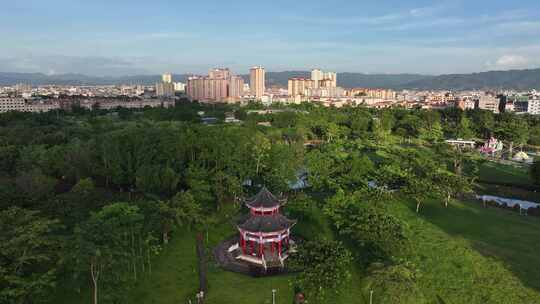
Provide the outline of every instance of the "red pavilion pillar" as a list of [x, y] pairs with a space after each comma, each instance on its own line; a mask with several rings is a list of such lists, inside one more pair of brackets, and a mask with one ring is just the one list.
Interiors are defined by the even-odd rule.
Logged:
[[243, 235], [243, 233], [241, 233], [240, 236], [240, 245], [242, 249], [242, 253], [245, 254], [246, 252], [245, 243], [245, 239]]
[[278, 256], [282, 257], [281, 256], [282, 244], [282, 240], [280, 239], [278, 243]]

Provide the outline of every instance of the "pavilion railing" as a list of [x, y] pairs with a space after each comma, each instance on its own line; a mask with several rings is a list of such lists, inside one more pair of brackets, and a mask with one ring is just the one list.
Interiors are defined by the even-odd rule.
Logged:
[[267, 269], [267, 266], [264, 254], [262, 254], [261, 258], [262, 256], [262, 262], [265, 269]]
[[238, 243], [237, 243], [233, 245], [227, 250], [230, 252], [232, 252], [238, 249], [239, 247]]

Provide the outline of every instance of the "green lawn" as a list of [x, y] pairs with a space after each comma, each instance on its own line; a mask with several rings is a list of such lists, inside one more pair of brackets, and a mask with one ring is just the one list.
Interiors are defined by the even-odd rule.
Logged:
[[511, 186], [496, 185], [494, 184], [479, 183], [475, 188], [475, 192], [479, 194], [483, 194], [492, 195], [509, 198], [524, 200], [540, 203], [540, 191], [529, 191], [522, 188]]
[[[195, 238], [193, 233], [186, 233], [173, 238], [166, 251], [156, 259], [155, 269], [151, 276], [139, 282], [130, 295], [129, 303], [146, 303], [167, 304], [187, 303], [190, 298], [195, 303], [195, 296], [198, 286], [198, 277], [196, 265]], [[257, 304], [271, 303], [272, 295], [272, 289], [277, 289], [276, 296], [277, 303], [291, 303], [293, 298], [293, 291], [290, 282], [294, 279], [294, 275], [283, 275], [264, 278], [256, 278], [223, 270], [211, 261], [208, 272], [209, 288], [207, 303]], [[313, 212], [295, 227], [298, 233], [307, 238], [335, 238], [330, 225], [322, 216], [321, 211], [313, 207]], [[337, 298], [331, 299], [337, 303], [364, 303], [360, 280], [361, 275], [354, 267], [351, 281], [344, 285], [343, 289]], [[224, 239], [234, 234], [235, 230], [231, 220], [226, 218], [220, 220], [209, 229], [208, 236], [208, 244], [210, 248], [214, 246]]]
[[433, 202], [427, 204], [422, 208], [419, 216], [414, 213], [412, 203], [406, 209], [404, 204], [397, 205], [396, 210], [409, 224], [414, 235], [413, 239], [415, 249], [412, 258], [420, 269], [422, 274], [419, 280], [420, 286], [429, 299], [442, 299], [447, 303], [540, 303], [540, 255], [540, 218], [521, 216], [515, 213], [496, 208], [484, 209], [477, 203], [454, 203], [447, 210], [438, 203]]
[[[407, 203], [395, 204], [393, 212], [408, 223], [413, 235], [414, 252], [411, 258], [421, 272], [418, 283], [428, 299], [434, 302], [440, 298], [446, 303], [540, 303], [540, 258], [537, 254], [540, 250], [540, 219], [522, 216], [505, 210], [482, 208], [478, 203], [454, 203], [447, 209], [434, 202], [425, 205], [418, 216]], [[187, 234], [175, 238], [167, 250], [156, 262], [154, 274], [149, 278], [140, 282], [132, 294], [130, 303], [187, 303], [188, 298], [192, 298], [198, 286], [194, 237]], [[254, 303], [271, 303], [271, 289], [277, 289], [277, 303], [291, 303], [293, 292], [289, 282], [295, 277], [291, 275], [263, 278], [254, 278], [221, 270], [214, 263], [209, 266], [209, 286], [208, 303], [231, 303], [235, 304]], [[368, 303], [368, 291], [363, 288], [363, 272], [353, 267], [353, 279], [340, 290], [340, 295], [328, 303]], [[306, 237], [334, 237], [331, 227], [319, 211], [314, 211], [309, 217], [301, 220], [296, 228], [297, 232]], [[211, 246], [235, 232], [229, 220], [224, 220], [210, 228], [208, 238]], [[373, 301], [378, 304], [376, 293]]]
[[518, 167], [510, 165], [499, 164], [494, 162], [486, 162], [480, 166], [479, 171], [478, 177], [480, 181], [489, 182], [511, 184], [518, 185], [532, 186], [533, 184], [532, 180], [529, 175], [527, 169], [523, 167]]
[[156, 258], [152, 274], [139, 282], [132, 291], [129, 303], [187, 303], [187, 299], [194, 296], [198, 288], [197, 258], [195, 250], [195, 238], [193, 234], [187, 233], [181, 235], [176, 235], [161, 255]]
[[509, 165], [500, 164], [493, 162], [486, 162], [479, 167], [479, 179], [475, 191], [479, 194], [485, 194], [531, 201], [540, 203], [540, 191], [530, 191], [529, 187], [534, 186], [533, 182], [529, 175], [527, 167], [516, 167]]
[[[415, 213], [413, 203], [393, 203], [392, 213], [406, 221], [411, 231], [413, 250], [410, 259], [420, 271], [418, 282], [419, 287], [431, 303], [540, 303], [540, 228], [540, 219], [519, 215], [510, 211], [493, 208], [485, 209], [475, 202], [466, 203], [456, 202], [446, 209], [439, 203], [431, 202], [424, 205], [419, 215]], [[155, 259], [152, 275], [141, 280], [130, 293], [127, 303], [145, 303], [168, 304], [188, 303], [188, 298], [195, 304], [195, 293], [198, 287], [194, 232], [186, 232], [175, 235], [165, 251]], [[208, 304], [253, 304], [271, 303], [271, 289], [277, 289], [277, 303], [292, 303], [293, 292], [290, 283], [294, 276], [288, 275], [263, 278], [255, 278], [222, 270], [212, 261], [208, 269], [209, 283]], [[337, 297], [329, 299], [328, 303], [368, 303], [369, 290], [365, 289], [364, 274], [358, 265], [352, 265], [352, 280], [341, 288]], [[299, 221], [295, 229], [296, 233], [306, 238], [335, 238], [334, 231], [319, 209], [314, 207], [310, 214]], [[220, 241], [236, 233], [231, 219], [223, 218], [210, 227], [208, 234], [208, 246], [212, 247]], [[84, 298], [66, 293], [62, 300], [54, 303], [90, 303], [90, 297], [83, 291]], [[380, 303], [375, 292], [373, 304]], [[351, 250], [356, 250], [349, 244]]]

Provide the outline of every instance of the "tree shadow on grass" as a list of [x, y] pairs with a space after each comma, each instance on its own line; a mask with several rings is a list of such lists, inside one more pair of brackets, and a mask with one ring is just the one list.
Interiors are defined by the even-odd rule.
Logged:
[[[447, 208], [436, 202], [425, 204], [421, 210], [419, 216], [438, 227], [453, 237], [462, 238], [470, 242], [472, 248], [484, 256], [496, 259], [503, 262], [506, 268], [512, 272], [527, 287], [540, 291], [540, 254], [540, 217], [524, 216], [512, 211], [492, 207], [484, 208], [481, 203], [472, 201], [470, 202], [455, 202]], [[407, 204], [409, 209], [414, 212], [414, 204]]]

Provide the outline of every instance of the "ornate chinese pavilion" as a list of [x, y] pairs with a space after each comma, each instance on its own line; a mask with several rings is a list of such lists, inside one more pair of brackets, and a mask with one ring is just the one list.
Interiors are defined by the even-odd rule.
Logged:
[[290, 238], [290, 229], [296, 222], [287, 218], [280, 213], [280, 209], [286, 202], [285, 198], [275, 196], [264, 186], [256, 195], [245, 200], [245, 204], [250, 210], [249, 214], [241, 220], [237, 227], [240, 235], [238, 243], [231, 246], [242, 251], [235, 259], [257, 266], [268, 268], [283, 267], [285, 259], [287, 259], [292, 242]]

